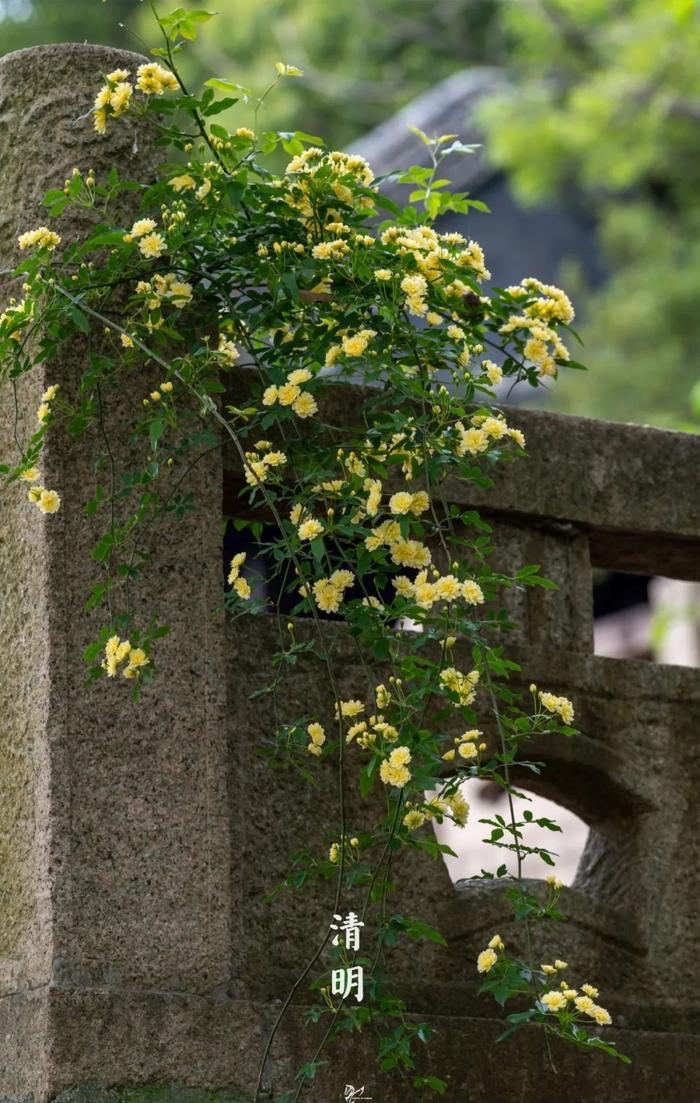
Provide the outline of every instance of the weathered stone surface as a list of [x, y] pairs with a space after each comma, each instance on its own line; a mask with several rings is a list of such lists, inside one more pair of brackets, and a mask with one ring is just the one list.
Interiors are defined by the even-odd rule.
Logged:
[[[197, 464], [189, 487], [202, 508], [179, 522], [166, 522], [140, 536], [140, 549], [150, 555], [145, 590], [132, 600], [136, 623], [152, 612], [172, 629], [157, 651], [162, 677], [135, 705], [123, 678], [85, 685], [82, 652], [103, 621], [103, 613], [84, 614], [83, 605], [101, 570], [88, 554], [104, 529], [86, 521], [84, 508], [98, 483], [110, 479], [106, 451], [112, 454], [117, 482], [134, 460], [126, 441], [142, 396], [136, 386], [130, 404], [103, 391], [104, 437], [97, 433], [76, 443], [57, 426], [42, 461], [42, 480], [62, 495], [61, 513], [45, 519], [28, 501], [20, 483], [4, 489], [0, 551], [2, 632], [11, 643], [0, 659], [3, 757], [0, 883], [8, 884], [7, 905], [0, 908], [3, 1002], [8, 1009], [24, 993], [52, 993], [39, 1018], [25, 1024], [19, 1014], [0, 1036], [0, 1092], [45, 1097], [64, 1084], [68, 1057], [61, 1040], [72, 1012], [57, 1005], [58, 993], [97, 989], [115, 993], [127, 1021], [130, 999], [142, 991], [209, 993], [226, 985], [229, 967], [228, 831], [223, 727], [222, 620], [214, 614], [221, 588], [220, 512], [221, 476], [216, 455]], [[11, 262], [16, 232], [47, 220], [38, 203], [46, 187], [60, 185], [75, 163], [100, 175], [115, 163], [125, 172], [150, 173], [153, 151], [139, 148], [129, 119], [110, 127], [106, 139], [94, 134], [90, 119], [72, 124], [90, 105], [104, 73], [121, 66], [133, 70], [142, 57], [101, 47], [59, 46], [19, 52], [0, 60], [0, 147], [3, 169], [0, 191], [0, 264]], [[85, 341], [74, 341], [57, 363], [46, 364], [22, 383], [21, 402], [31, 424], [40, 392], [49, 383], [60, 383], [63, 395], [73, 396], [86, 353]], [[0, 449], [4, 459], [13, 455], [14, 411], [10, 387], [3, 388]], [[106, 1057], [87, 1050], [80, 1077], [98, 1077]], [[65, 243], [79, 232], [83, 222], [66, 213], [56, 225]], [[104, 1049], [118, 1061], [118, 1040], [104, 1037]], [[26, 438], [33, 429], [23, 420], [17, 429]]]
[[519, 567], [538, 564], [540, 575], [556, 584], [557, 589], [534, 586], [503, 590], [500, 599], [514, 627], [507, 637], [509, 644], [521, 644], [536, 647], [560, 647], [567, 651], [591, 654], [593, 647], [593, 582], [588, 537], [575, 525], [552, 526], [518, 523], [511, 520], [506, 515], [498, 514], [489, 518], [493, 528], [492, 539], [494, 551], [488, 562], [491, 569], [511, 576]]
[[[693, 580], [700, 580], [700, 514], [698, 510], [700, 447], [697, 436], [691, 434], [504, 406], [509, 423], [525, 432], [528, 458], [490, 468], [491, 487], [482, 490], [462, 480], [449, 480], [444, 487], [445, 498], [466, 507], [473, 507], [513, 525], [521, 523], [566, 540], [577, 533], [588, 537], [593, 566]], [[357, 389], [341, 382], [322, 395], [321, 411], [325, 420], [340, 427], [356, 420]], [[250, 374], [242, 369], [229, 380], [233, 400], [249, 387]], [[238, 462], [234, 454], [224, 456], [231, 497], [236, 491]]]
[[498, 512], [544, 519], [554, 532], [559, 522], [571, 523], [590, 533], [592, 561], [597, 566], [690, 579], [700, 578], [700, 515], [697, 510], [699, 447], [696, 435], [541, 412], [506, 408], [509, 422], [525, 431], [529, 459], [494, 469], [492, 487], [483, 492], [459, 483], [445, 492], [456, 501]]
[[[129, 1009], [102, 993], [91, 993], [72, 999], [61, 996], [61, 1043], [70, 1059], [71, 1084], [54, 1081], [51, 1095], [62, 1103], [252, 1103], [262, 1037], [277, 1014], [277, 1004], [206, 1000], [196, 1007], [183, 995], [139, 997]], [[528, 1030], [499, 1045], [495, 1042], [502, 1025], [476, 1016], [443, 1014], [440, 993], [436, 992], [431, 1020], [437, 1034], [417, 1066], [421, 1073], [439, 1075], [448, 1083], [445, 1099], [483, 1103], [529, 1100], [554, 1103], [571, 1096], [606, 1099], [611, 1096], [623, 1103], [695, 1102], [700, 1096], [700, 1076], [693, 1055], [695, 1034], [613, 1029], [608, 1035], [634, 1062], [624, 1067], [611, 1058], [583, 1052], [552, 1041], [553, 1072], [541, 1033]], [[379, 1103], [405, 1103], [421, 1096], [392, 1077], [376, 1072], [373, 1041], [364, 1032], [335, 1049], [331, 1070], [322, 1067], [312, 1090], [303, 1097], [313, 1103], [342, 1103], [345, 1084], [364, 1085], [366, 1095]], [[269, 1100], [292, 1085], [295, 1071], [308, 1055], [318, 1030], [304, 1023], [302, 1007], [293, 1007], [281, 1035], [279, 1052], [264, 1078], [262, 1099]], [[102, 1071], [77, 1080], [88, 1054], [102, 1059]], [[109, 1038], [120, 1039], [125, 1051], [117, 1063], [109, 1047]], [[11, 1022], [0, 1006], [0, 1023]], [[27, 1098], [26, 1090], [13, 1098]]]
[[[547, 765], [540, 778], [521, 770], [517, 783], [571, 809], [592, 828], [574, 887], [564, 891], [564, 910], [571, 920], [555, 930], [548, 928], [541, 949], [543, 960], [556, 955], [570, 962], [577, 984], [593, 977], [605, 992], [621, 1025], [657, 1029], [696, 1029], [700, 1022], [700, 1002], [685, 982], [689, 963], [700, 954], [695, 902], [700, 895], [695, 846], [690, 820], [700, 775], [692, 747], [700, 722], [700, 673], [687, 668], [601, 658], [560, 649], [527, 646], [508, 651], [523, 666], [522, 690], [532, 681], [574, 698], [581, 735], [572, 739], [540, 740], [527, 747], [527, 757]], [[237, 930], [233, 953], [236, 993], [266, 1000], [289, 989], [322, 938], [333, 902], [333, 886], [277, 896], [275, 907], [260, 901], [286, 875], [289, 855], [311, 841], [317, 853], [339, 836], [334, 764], [321, 763], [318, 790], [302, 784], [295, 773], [269, 772], [255, 751], [265, 744], [274, 723], [270, 698], [259, 698], [245, 721], [245, 697], [266, 683], [266, 659], [276, 648], [276, 625], [262, 621], [253, 639], [243, 627], [231, 634], [229, 686], [231, 747]], [[397, 858], [397, 891], [391, 902], [391, 910], [434, 923], [450, 942], [447, 950], [424, 945], [392, 953], [392, 969], [412, 1010], [430, 1014], [437, 983], [445, 1009], [483, 1015], [498, 1013], [477, 997], [473, 961], [496, 929], [512, 947], [521, 936], [499, 885], [477, 881], [453, 887], [441, 862], [405, 853]], [[311, 660], [298, 667], [292, 690], [285, 691], [285, 716], [319, 718], [332, 730], [321, 664]], [[351, 641], [333, 624], [324, 626], [342, 696], [365, 696], [366, 676]], [[347, 749], [347, 834], [360, 833], [367, 815], [380, 813], [380, 804], [357, 802], [353, 788], [357, 749]], [[456, 665], [468, 664], [468, 645], [456, 647]], [[296, 627], [297, 639], [313, 629], [301, 620]], [[249, 817], [251, 792], [258, 794], [253, 820]], [[375, 666], [372, 675], [380, 682], [384, 672]], [[358, 905], [347, 898], [345, 910]], [[281, 814], [283, 831], [274, 827]]]

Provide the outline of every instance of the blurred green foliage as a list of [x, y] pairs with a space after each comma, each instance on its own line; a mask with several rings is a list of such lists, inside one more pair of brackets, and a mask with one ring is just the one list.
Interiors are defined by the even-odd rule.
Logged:
[[581, 331], [586, 347], [582, 357], [592, 370], [588, 377], [569, 375], [556, 387], [555, 401], [562, 410], [667, 426], [682, 423], [691, 415], [690, 390], [699, 373], [700, 317], [700, 6], [696, 0], [509, 0], [502, 8], [503, 29], [512, 44], [510, 59], [514, 92], [489, 103], [484, 111], [491, 159], [508, 170], [519, 198], [531, 202], [577, 190], [594, 206], [600, 221], [600, 238], [610, 279], [597, 291], [578, 290], [577, 305], [585, 307]]
[[[181, 59], [183, 71], [193, 82], [206, 73], [238, 81], [258, 94], [270, 83], [278, 59], [302, 67], [305, 79], [286, 82], [264, 108], [259, 127], [305, 129], [341, 148], [450, 73], [473, 64], [508, 65], [513, 91], [490, 103], [484, 113], [491, 159], [509, 172], [521, 201], [536, 202], [577, 192], [595, 209], [609, 279], [601, 289], [588, 288], [573, 264], [562, 276], [579, 309], [589, 374], [568, 373], [552, 393], [560, 410], [673, 426], [694, 417], [690, 398], [700, 345], [700, 0], [332, 0], [221, 0], [208, 6], [220, 16]], [[85, 39], [144, 50], [154, 42], [149, 4], [138, 0], [70, 0], [0, 0], [0, 53], [45, 41]], [[253, 101], [234, 108], [240, 124], [252, 125]], [[165, 13], [174, 2], [156, 4]]]
[[[275, 62], [281, 60], [301, 67], [306, 79], [286, 82], [265, 108], [264, 127], [304, 130], [325, 135], [337, 147], [344, 146], [446, 76], [469, 65], [505, 61], [504, 39], [498, 23], [499, 0], [213, 0], [199, 3], [180, 5], [218, 11], [218, 17], [180, 59], [184, 72], [193, 80], [212, 73], [241, 83], [260, 95], [274, 75]], [[154, 23], [147, 3], [136, 0], [71, 0], [63, 5], [55, 0], [0, 0], [0, 53], [42, 42], [85, 39], [140, 50], [154, 44]], [[177, 0], [158, 0], [156, 7], [162, 15], [178, 6]], [[249, 125], [253, 108], [239, 107], [241, 124]], [[131, 34], [119, 28], [125, 22]]]
[[126, 20], [141, 6], [137, 0], [111, 0], [107, 3], [101, 3], [97, 0], [72, 0], [62, 3], [57, 0], [0, 0], [0, 54], [35, 45], [60, 41], [82, 42], [87, 41], [123, 47], [128, 45], [126, 36], [118, 24]]

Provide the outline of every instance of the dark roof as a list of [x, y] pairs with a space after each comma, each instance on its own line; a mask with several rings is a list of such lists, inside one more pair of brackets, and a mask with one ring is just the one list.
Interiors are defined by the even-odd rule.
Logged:
[[[604, 278], [604, 268], [596, 244], [594, 216], [571, 188], [562, 200], [553, 199], [533, 206], [524, 206], [512, 190], [506, 172], [489, 164], [484, 147], [471, 154], [453, 154], [444, 161], [444, 175], [452, 181], [452, 190], [463, 191], [486, 202], [493, 215], [472, 212], [468, 215], [449, 213], [439, 220], [440, 231], [456, 230], [476, 238], [485, 250], [487, 265], [500, 285], [518, 282], [524, 275], [534, 275], [548, 282], [558, 282], [562, 260], [573, 258], [580, 263], [587, 278], [594, 286]], [[430, 136], [455, 133], [464, 144], [482, 143], [484, 138], [475, 120], [480, 102], [488, 96], [503, 91], [517, 92], [504, 70], [493, 67], [479, 67], [457, 72], [423, 94], [352, 145], [352, 149], [368, 159], [377, 177], [416, 164], [430, 164], [427, 149], [409, 127], [415, 126]], [[407, 202], [409, 187], [391, 181], [382, 185], [382, 190], [399, 203]]]
[[[444, 134], [455, 134], [466, 144], [481, 143], [482, 136], [475, 121], [476, 108], [484, 97], [509, 87], [504, 72], [497, 68], [480, 67], [457, 72], [426, 92], [354, 143], [351, 150], [367, 158], [377, 176], [416, 164], [430, 164], [427, 150], [409, 126], [417, 127], [431, 137]], [[452, 180], [455, 190], [473, 192], [501, 173], [488, 165], [482, 148], [469, 155], [454, 154], [444, 161], [446, 175]], [[391, 186], [385, 190], [394, 191]]]

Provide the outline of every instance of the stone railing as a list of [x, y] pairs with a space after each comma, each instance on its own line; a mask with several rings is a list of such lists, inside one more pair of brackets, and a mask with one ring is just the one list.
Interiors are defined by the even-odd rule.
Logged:
[[[191, 475], [199, 510], [178, 523], [177, 540], [161, 527], [150, 550], [149, 600], [173, 629], [161, 645], [159, 679], [135, 706], [119, 684], [85, 686], [81, 653], [96, 624], [81, 608], [94, 579], [88, 552], [92, 537], [83, 510], [101, 458], [99, 444], [80, 448], [59, 430], [52, 434], [44, 470], [64, 500], [60, 514], [43, 522], [14, 491], [0, 497], [0, 816], [0, 1097], [42, 1102], [79, 1086], [85, 1098], [100, 1098], [109, 1086], [158, 1084], [227, 1091], [231, 1100], [251, 1100], [265, 1038], [287, 991], [329, 920], [331, 892], [261, 899], [284, 875], [293, 849], [332, 830], [336, 812], [332, 767], [319, 791], [268, 769], [254, 752], [272, 721], [264, 698], [250, 701], [274, 649], [273, 627], [260, 618], [228, 628], [220, 617], [222, 499], [236, 477], [210, 456]], [[396, 972], [411, 1013], [429, 1018], [439, 1032], [427, 1060], [448, 1082], [448, 1099], [538, 1103], [572, 1094], [646, 1103], [700, 1099], [700, 1067], [694, 1049], [700, 891], [695, 795], [699, 778], [700, 672], [683, 668], [595, 657], [592, 652], [592, 566], [700, 580], [699, 440], [687, 435], [514, 410], [508, 417], [527, 433], [530, 457], [498, 472], [493, 488], [480, 496], [458, 484], [448, 489], [452, 501], [480, 509], [495, 523], [497, 554], [503, 567], [537, 563], [561, 588], [516, 594], [512, 612], [521, 628], [512, 645], [524, 676], [574, 699], [582, 736], [534, 748], [548, 764], [537, 789], [577, 812], [591, 827], [576, 883], [561, 896], [570, 919], [545, 952], [568, 959], [574, 976], [599, 984], [616, 1021], [609, 1034], [635, 1061], [628, 1069], [603, 1056], [555, 1047], [556, 1078], [547, 1065], [540, 1033], [526, 1032], [495, 1048], [500, 1025], [476, 990], [474, 956], [494, 930], [515, 941], [500, 894], [483, 881], [452, 886], [442, 862], [404, 854], [397, 863], [395, 909], [429, 919], [448, 937], [448, 949], [416, 949], [396, 959]], [[87, 123], [71, 125], [89, 106], [104, 71], [141, 63], [135, 56], [97, 46], [55, 46], [24, 51], [0, 59], [0, 268], [13, 263], [16, 233], [43, 221], [40, 196], [79, 166], [148, 174], [153, 152], [137, 143], [127, 118], [100, 139]], [[377, 1103], [406, 1100], [405, 1090], [376, 1075], [371, 1036], [364, 1033], [338, 1051], [331, 1075], [321, 1073], [314, 1099], [342, 1100], [344, 1083], [363, 1083]], [[311, 1050], [313, 1028], [302, 1025], [306, 988], [301, 984], [264, 1076], [266, 1098], [288, 1082]], [[64, 358], [21, 382], [20, 409], [33, 409], [48, 382], [74, 390], [83, 350], [73, 345]], [[351, 696], [360, 672], [348, 643], [338, 631], [334, 644], [342, 666], [342, 690]], [[12, 453], [15, 408], [6, 390], [0, 404], [0, 454]], [[298, 676], [301, 707], [323, 709], [319, 679], [310, 667]], [[111, 440], [125, 455], [129, 410], [107, 408]], [[66, 215], [58, 228], [66, 240], [82, 229]]]

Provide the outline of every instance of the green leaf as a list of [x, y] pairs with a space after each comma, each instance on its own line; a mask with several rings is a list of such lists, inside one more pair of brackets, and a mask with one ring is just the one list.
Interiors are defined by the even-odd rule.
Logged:
[[218, 78], [211, 78], [204, 82], [205, 86], [210, 87], [223, 92], [238, 92], [246, 103], [252, 92], [246, 87], [230, 80]]
[[439, 931], [427, 923], [415, 920], [416, 921], [409, 921], [405, 929], [409, 937], [415, 940], [426, 939], [440, 945], [448, 946], [448, 944], [445, 938], [441, 935]]
[[166, 424], [163, 418], [155, 418], [150, 422], [149, 429], [149, 434], [151, 449], [155, 450], [159, 441], [166, 429]]
[[90, 325], [87, 316], [76, 306], [71, 307], [70, 315], [72, 320], [78, 329], [86, 335], [90, 333]]
[[294, 132], [294, 137], [302, 142], [316, 146], [324, 146], [325, 144], [324, 139], [318, 136], [309, 134], [298, 130]]
[[230, 108], [239, 102], [238, 98], [230, 97], [225, 97], [223, 100], [216, 101], [203, 110], [202, 114], [207, 117], [207, 118], [218, 114]]
[[427, 1087], [440, 1095], [444, 1094], [447, 1086], [445, 1082], [438, 1077], [431, 1075], [426, 1076], [417, 1076], [413, 1078], [413, 1087]]
[[367, 796], [373, 788], [375, 779], [371, 768], [373, 760], [371, 760], [367, 767], [363, 769], [360, 775], [360, 792], [361, 796]]
[[194, 11], [188, 11], [187, 15], [188, 19], [201, 23], [206, 22], [215, 17], [219, 13], [215, 12], [211, 12], [204, 10], [196, 10]]
[[106, 496], [106, 490], [104, 486], [98, 485], [96, 488], [95, 494], [92, 499], [89, 500], [85, 507], [86, 516], [93, 516], [96, 512], [99, 506]]
[[85, 603], [84, 607], [86, 611], [91, 611], [99, 605], [108, 589], [107, 583], [99, 583], [94, 587]]

